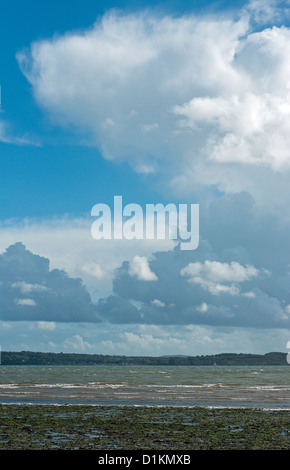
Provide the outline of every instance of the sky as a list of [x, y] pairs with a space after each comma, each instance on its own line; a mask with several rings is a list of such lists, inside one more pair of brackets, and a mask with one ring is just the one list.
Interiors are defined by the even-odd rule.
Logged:
[[[2, 0], [0, 7], [0, 82], [1, 86], [0, 141], [0, 346], [3, 351], [40, 351], [135, 355], [203, 355], [227, 352], [263, 354], [272, 351], [286, 351], [290, 335], [290, 60], [290, 1], [229, 1], [92, 1], [53, 0], [48, 4]], [[134, 238], [97, 239], [92, 235], [93, 206], [104, 203], [113, 214], [115, 196], [122, 196], [123, 207], [133, 204], [141, 209], [141, 220], [150, 204], [199, 206], [199, 244], [192, 249], [181, 249], [180, 239]]]

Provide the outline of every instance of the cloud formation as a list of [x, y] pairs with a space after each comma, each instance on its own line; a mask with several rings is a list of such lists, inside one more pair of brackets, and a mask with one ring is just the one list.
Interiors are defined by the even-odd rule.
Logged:
[[[184, 251], [179, 248], [155, 251], [150, 257], [138, 255], [120, 262], [113, 279], [113, 288], [111, 294], [93, 301], [80, 280], [69, 276], [64, 271], [49, 268], [49, 259], [34, 255], [19, 242], [11, 246], [0, 256], [1, 320], [30, 320], [42, 322], [83, 322], [117, 325], [197, 325], [270, 329], [290, 329], [290, 297], [289, 293], [290, 273], [289, 239], [290, 235], [290, 222], [284, 220], [283, 227], [276, 216], [258, 210], [253, 199], [246, 192], [238, 195], [224, 196], [212, 202], [201, 211], [201, 240], [197, 250]], [[101, 279], [96, 278], [96, 287]]]
[[40, 142], [26, 133], [21, 135], [16, 132], [11, 124], [3, 115], [4, 114], [1, 108], [1, 86], [0, 89], [0, 143], [17, 145], [20, 146], [24, 146], [28, 145], [33, 146], [39, 146]]
[[[286, 84], [283, 96], [274, 96], [267, 92], [263, 95], [258, 95], [251, 92], [245, 92], [243, 96], [234, 95], [226, 98], [222, 97], [213, 97], [195, 98], [182, 106], [175, 106], [174, 113], [182, 118], [181, 126], [185, 129], [191, 129], [193, 133], [198, 133], [200, 128], [210, 128], [211, 132], [205, 140], [203, 148], [210, 160], [222, 163], [242, 163], [250, 165], [265, 165], [276, 171], [289, 167], [290, 160], [289, 145], [289, 135], [288, 131], [290, 119], [290, 82]], [[290, 44], [290, 33], [287, 38]]]
[[[98, 146], [105, 158], [128, 160], [135, 170], [146, 174], [157, 173], [178, 193], [198, 195], [203, 187], [210, 191], [212, 187], [227, 193], [245, 190], [254, 195], [259, 203], [268, 205], [282, 203], [282, 195], [289, 194], [287, 179], [290, 167], [289, 139], [290, 109], [289, 61], [290, 41], [290, 29], [280, 24], [284, 15], [289, 13], [289, 9], [277, 2], [252, 1], [235, 14], [228, 13], [211, 15], [161, 16], [150, 11], [127, 14], [109, 12], [89, 29], [33, 43], [28, 51], [19, 52], [17, 56], [21, 69], [30, 83], [36, 100], [56, 125], [71, 126], [89, 143]], [[268, 188], [270, 182], [275, 189], [270, 198]], [[263, 25], [271, 17], [272, 25]]]
[[218, 261], [213, 261], [207, 260], [203, 263], [197, 262], [189, 264], [180, 271], [181, 275], [189, 277], [189, 282], [191, 282], [199, 285], [213, 294], [218, 295], [222, 293], [227, 293], [231, 295], [237, 295], [241, 292], [237, 284], [249, 280], [258, 275], [259, 271], [253, 266], [243, 266], [237, 262], [226, 263], [222, 263]]
[[4, 252], [9, 245], [17, 243], [20, 237], [22, 242], [30, 252], [40, 254], [50, 260], [50, 268], [64, 270], [71, 278], [81, 278], [90, 293], [93, 300], [110, 293], [112, 288], [112, 280], [115, 270], [120, 266], [122, 262], [131, 258], [133, 259], [135, 255], [149, 259], [154, 251], [172, 249], [175, 243], [173, 240], [125, 240], [95, 240], [91, 235], [91, 227], [93, 220], [87, 217], [71, 218], [64, 216], [51, 219], [43, 219], [5, 220], [0, 225], [0, 252]]
[[[130, 275], [130, 262], [123, 262], [117, 271], [113, 284], [113, 290], [116, 305], [119, 297], [138, 307], [139, 322], [144, 324], [181, 325], [198, 324], [202, 325], [262, 328], [290, 328], [290, 300], [288, 288], [290, 278], [288, 248], [290, 229], [289, 222], [284, 222], [282, 230], [278, 218], [258, 210], [249, 194], [245, 193], [229, 197], [225, 196], [213, 202], [201, 212], [201, 220], [202, 234], [199, 249], [184, 253], [177, 247], [172, 251], [157, 251], [149, 262], [150, 270], [156, 274], [157, 280], [151, 284]], [[123, 308], [125, 322], [130, 320]], [[136, 311], [135, 322], [138, 317]]]
[[0, 255], [0, 319], [5, 320], [37, 320], [43, 322], [61, 321], [66, 322], [82, 322], [86, 321], [95, 322], [99, 320], [95, 307], [92, 302], [89, 294], [79, 279], [69, 277], [65, 272], [57, 269], [50, 270], [48, 259], [31, 253], [22, 243], [17, 243], [8, 247], [6, 251]]
[[149, 281], [155, 281], [158, 279], [155, 273], [151, 271], [148, 261], [145, 257], [141, 257], [137, 255], [130, 261], [129, 268], [129, 273], [132, 277], [136, 276], [138, 280]]
[[[70, 233], [69, 238], [58, 236], [58, 244], [50, 247], [54, 264], [57, 260], [87, 279], [92, 290], [97, 289], [105, 279], [114, 276], [112, 293], [93, 301], [80, 280], [57, 269], [49, 269], [50, 254], [45, 258], [37, 257], [18, 244], [9, 247], [0, 258], [1, 319], [6, 320], [36, 320], [43, 327], [59, 322], [79, 321], [146, 325], [200, 325], [261, 328], [290, 328], [289, 263], [288, 257], [290, 230], [288, 215], [290, 156], [289, 150], [290, 100], [289, 70], [290, 30], [281, 24], [284, 10], [277, 2], [250, 1], [236, 16], [227, 13], [211, 15], [161, 16], [149, 10], [132, 14], [109, 12], [89, 29], [37, 41], [16, 56], [21, 68], [30, 83], [36, 101], [56, 125], [69, 126], [80, 134], [80, 141], [98, 147], [106, 159], [128, 161], [136, 171], [148, 175], [159, 174], [159, 188], [166, 187], [166, 197], [184, 194], [187, 200], [201, 199], [200, 245], [197, 250], [185, 252], [164, 245], [148, 249], [131, 241], [123, 251], [118, 244], [97, 243], [90, 238], [88, 227], [67, 225], [63, 233]], [[126, 335], [126, 341], [150, 343], [152, 334]], [[201, 197], [218, 193], [218, 199], [206, 204]], [[34, 229], [34, 244], [41, 243], [39, 233]], [[41, 229], [50, 240], [52, 231], [45, 227]], [[74, 340], [82, 347], [82, 337], [75, 335]], [[268, 211], [272, 203], [280, 213]]]

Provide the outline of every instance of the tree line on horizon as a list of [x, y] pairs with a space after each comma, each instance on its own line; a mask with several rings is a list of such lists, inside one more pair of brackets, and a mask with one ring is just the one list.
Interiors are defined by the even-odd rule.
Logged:
[[271, 352], [263, 355], [257, 354], [233, 353], [224, 353], [213, 355], [189, 356], [133, 356], [111, 355], [94, 354], [38, 352], [26, 351], [15, 352], [3, 351], [1, 354], [1, 364], [4, 365], [132, 365], [150, 365], [169, 366], [188, 365], [188, 366], [221, 365], [287, 365], [286, 353], [278, 352]]

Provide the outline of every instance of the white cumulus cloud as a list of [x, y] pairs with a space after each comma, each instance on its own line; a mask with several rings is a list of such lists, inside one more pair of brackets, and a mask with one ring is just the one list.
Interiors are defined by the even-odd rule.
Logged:
[[203, 263], [199, 262], [190, 263], [180, 271], [182, 276], [188, 276], [190, 282], [199, 285], [214, 295], [218, 295], [222, 293], [233, 295], [238, 295], [240, 292], [239, 283], [251, 280], [259, 275], [259, 270], [250, 265], [244, 266], [237, 262], [225, 263], [207, 260]]
[[135, 276], [140, 280], [147, 281], [155, 281], [158, 279], [155, 273], [151, 271], [148, 261], [146, 257], [136, 255], [130, 262], [129, 269], [129, 273], [132, 277]]
[[159, 307], [163, 308], [167, 305], [164, 302], [158, 299], [155, 299], [151, 301], [151, 304], [157, 307]]
[[37, 305], [34, 299], [26, 298], [22, 298], [24, 299], [15, 299], [15, 304], [25, 306], [31, 306], [35, 307]]
[[[46, 111], [56, 125], [70, 126], [81, 133], [81, 138], [98, 147], [106, 159], [127, 159], [136, 171], [148, 174], [155, 172], [160, 173], [177, 193], [191, 193], [202, 187], [215, 187], [224, 192], [250, 191], [262, 204], [282, 202], [289, 190], [288, 179], [290, 168], [289, 138], [290, 112], [289, 90], [290, 78], [290, 29], [279, 24], [284, 13], [289, 15], [289, 9], [274, 1], [263, 2], [255, 0], [240, 10], [240, 15], [211, 15], [161, 16], [149, 11], [129, 14], [109, 12], [89, 29], [32, 43], [29, 50], [19, 52], [17, 56], [21, 69], [32, 86], [34, 95], [41, 108]], [[251, 23], [266, 19], [278, 22], [255, 31]], [[269, 195], [269, 184], [276, 189]]]
[[38, 292], [45, 291], [49, 290], [46, 286], [37, 284], [32, 284], [21, 281], [22, 282], [18, 282], [11, 284], [12, 289], [13, 288], [18, 288], [22, 294], [24, 294], [29, 293], [34, 291]]

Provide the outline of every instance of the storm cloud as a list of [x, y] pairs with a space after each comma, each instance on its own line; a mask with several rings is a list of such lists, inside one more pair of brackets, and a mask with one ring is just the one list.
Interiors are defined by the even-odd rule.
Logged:
[[[158, 324], [198, 324], [266, 328], [290, 328], [290, 290], [290, 254], [288, 249], [290, 226], [285, 220], [282, 228], [278, 218], [258, 210], [252, 197], [245, 193], [230, 196], [224, 196], [210, 204], [201, 211], [201, 238], [198, 250], [183, 252], [177, 246], [173, 251], [155, 252], [153, 258], [147, 261], [147, 265], [156, 277], [150, 281], [130, 276], [130, 261], [124, 262], [116, 272], [113, 287], [116, 303], [118, 297], [139, 305], [140, 322]], [[129, 314], [122, 319], [130, 322]], [[111, 320], [116, 321], [115, 315]]]
[[[80, 278], [71, 277], [64, 270], [50, 269], [50, 259], [31, 253], [21, 242], [10, 245], [0, 257], [0, 302], [1, 320], [24, 320], [70, 322], [99, 322], [115, 324], [180, 325], [202, 325], [232, 327], [267, 328], [280, 328], [285, 329], [290, 327], [290, 253], [288, 249], [290, 234], [290, 222], [263, 211], [255, 205], [254, 199], [247, 193], [223, 196], [203, 207], [200, 212], [200, 244], [196, 250], [180, 250], [179, 244], [173, 249], [159, 250], [148, 256], [138, 256], [132, 253], [132, 258], [121, 263], [114, 273], [112, 293], [92, 301], [89, 291]], [[100, 281], [95, 277], [95, 289]]]
[[50, 270], [48, 259], [32, 253], [20, 242], [8, 247], [4, 253], [0, 255], [0, 320], [60, 321], [65, 322], [82, 322], [87, 321], [94, 322], [98, 321], [96, 309], [92, 302], [89, 294], [80, 279], [69, 277], [65, 271], [56, 269]]

